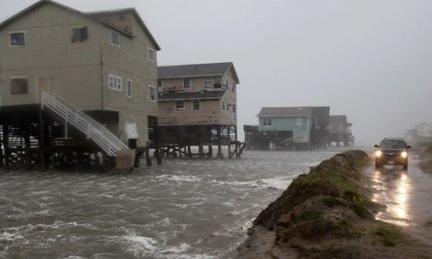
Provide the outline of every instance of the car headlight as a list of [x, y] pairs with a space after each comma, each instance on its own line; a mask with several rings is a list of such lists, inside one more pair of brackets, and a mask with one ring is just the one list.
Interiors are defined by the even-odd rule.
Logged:
[[408, 157], [408, 153], [406, 151], [402, 151], [404, 152], [401, 152], [401, 157], [403, 158], [407, 158]]
[[380, 157], [382, 156], [382, 151], [381, 150], [377, 150], [375, 153], [375, 157], [379, 158]]

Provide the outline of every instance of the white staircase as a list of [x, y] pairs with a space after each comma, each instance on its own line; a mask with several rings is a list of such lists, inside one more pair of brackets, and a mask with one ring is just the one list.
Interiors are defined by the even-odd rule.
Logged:
[[42, 109], [45, 107], [49, 109], [65, 120], [65, 122], [72, 125], [87, 136], [87, 138], [93, 141], [109, 156], [116, 157], [120, 151], [126, 151], [130, 149], [118, 138], [102, 125], [83, 112], [74, 107], [58, 96], [51, 95], [43, 90], [41, 96], [41, 103]]

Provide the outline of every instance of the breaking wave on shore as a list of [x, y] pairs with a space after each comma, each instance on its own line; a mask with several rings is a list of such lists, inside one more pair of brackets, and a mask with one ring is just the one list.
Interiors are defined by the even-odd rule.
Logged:
[[141, 169], [131, 174], [125, 175], [114, 173], [101, 174], [95, 173], [69, 172], [0, 172], [0, 258], [18, 257], [23, 258], [35, 257], [52, 258], [133, 258], [151, 257], [164, 258], [214, 258], [229, 257], [239, 244], [245, 240], [247, 230], [258, 213], [285, 190], [289, 183], [298, 175], [305, 172], [322, 160], [332, 156], [335, 152], [247, 152], [242, 160], [165, 160], [163, 166]]

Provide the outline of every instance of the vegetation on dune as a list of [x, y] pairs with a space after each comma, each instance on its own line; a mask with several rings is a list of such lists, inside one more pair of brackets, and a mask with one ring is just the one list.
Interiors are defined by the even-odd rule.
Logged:
[[361, 174], [362, 168], [370, 163], [370, 159], [364, 151], [350, 151], [336, 156], [311, 169], [309, 173], [300, 176], [294, 180], [281, 196], [260, 213], [254, 222], [255, 226], [275, 232], [274, 249], [284, 250], [295, 249], [300, 257], [313, 258], [409, 258], [424, 255], [423, 247], [404, 234], [399, 228], [387, 223], [375, 220], [372, 210], [376, 208], [376, 204], [370, 200], [368, 192], [365, 188], [365, 179]]
[[374, 234], [382, 238], [382, 243], [386, 246], [395, 246], [400, 243], [407, 242], [407, 238], [399, 228], [393, 225], [388, 224], [384, 223], [381, 223], [380, 225], [375, 228]]

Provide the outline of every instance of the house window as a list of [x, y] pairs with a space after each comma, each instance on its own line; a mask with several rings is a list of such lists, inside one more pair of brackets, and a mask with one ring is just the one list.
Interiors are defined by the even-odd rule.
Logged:
[[88, 31], [87, 27], [82, 27], [78, 28], [73, 28], [72, 40], [72, 43], [79, 42], [83, 42], [87, 40], [88, 38]]
[[132, 97], [133, 89], [133, 81], [129, 79], [127, 81], [127, 90], [126, 92], [128, 97]]
[[210, 89], [214, 88], [215, 80], [212, 78], [205, 78], [204, 81], [204, 88]]
[[271, 126], [272, 125], [272, 121], [271, 118], [263, 118], [263, 126]]
[[190, 88], [190, 79], [183, 79], [183, 88]]
[[25, 47], [26, 43], [26, 33], [24, 32], [13, 32], [11, 33], [10, 34], [10, 47]]
[[115, 46], [116, 47], [120, 47], [120, 34], [118, 32], [112, 31], [110, 33], [110, 41], [111, 45]]
[[156, 51], [153, 49], [148, 49], [148, 57], [150, 61], [156, 61]]
[[28, 82], [27, 78], [12, 78], [10, 82], [11, 88], [11, 94], [14, 95], [28, 94]]
[[155, 101], [157, 100], [157, 96], [156, 87], [154, 86], [150, 86], [148, 87], [149, 89], [149, 93], [150, 101], [156, 102]]
[[112, 90], [121, 91], [123, 90], [122, 82], [122, 78], [116, 75], [110, 74], [108, 78], [108, 88]]
[[304, 124], [303, 118], [297, 118], [296, 121], [296, 125], [299, 126], [303, 126]]
[[193, 110], [195, 111], [199, 111], [200, 109], [200, 101], [199, 100], [195, 100], [194, 102], [193, 100]]
[[238, 112], [236, 110], [236, 105], [231, 106], [233, 107], [233, 113], [234, 113]]
[[182, 101], [176, 101], [176, 110], [180, 111], [178, 110], [184, 110], [184, 102]]

